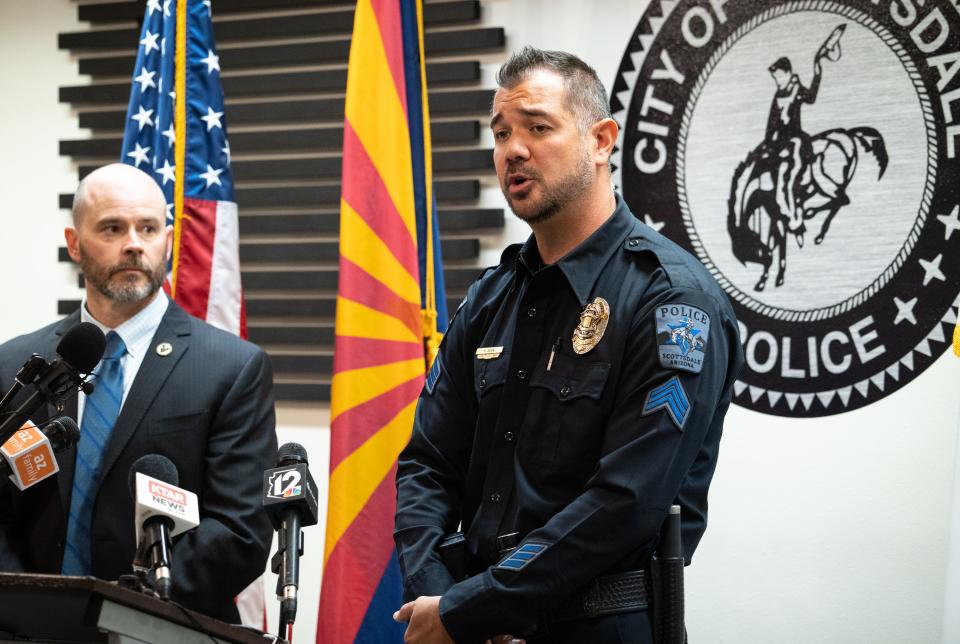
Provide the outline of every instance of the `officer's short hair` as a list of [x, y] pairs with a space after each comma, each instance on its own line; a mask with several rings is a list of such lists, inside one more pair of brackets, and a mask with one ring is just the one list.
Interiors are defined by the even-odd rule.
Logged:
[[513, 53], [497, 72], [496, 78], [499, 88], [511, 89], [524, 81], [529, 73], [535, 70], [544, 69], [554, 72], [564, 80], [567, 106], [573, 114], [580, 119], [581, 130], [585, 131], [592, 124], [611, 116], [606, 91], [595, 70], [575, 55], [560, 51], [541, 50], [530, 46], [526, 46]]
[[786, 57], [779, 57], [769, 68], [769, 72], [772, 73], [778, 70], [781, 70], [791, 74], [792, 70], [792, 66], [790, 60]]

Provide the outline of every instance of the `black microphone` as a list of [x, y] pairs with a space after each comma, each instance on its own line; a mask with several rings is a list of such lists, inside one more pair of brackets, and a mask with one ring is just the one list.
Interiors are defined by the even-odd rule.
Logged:
[[35, 353], [23, 365], [15, 377], [14, 383], [10, 389], [3, 397], [0, 401], [0, 415], [2, 415], [12, 400], [21, 389], [25, 385], [33, 383], [39, 374], [50, 366], [43, 357]]
[[177, 468], [167, 456], [148, 454], [135, 461], [131, 467], [128, 480], [129, 489], [135, 503], [136, 526], [138, 547], [134, 569], [147, 568], [153, 571], [157, 593], [161, 599], [169, 600], [172, 583], [170, 572], [172, 565], [172, 536], [196, 527], [199, 523], [198, 501], [195, 494], [177, 487], [179, 480]]
[[308, 468], [308, 457], [305, 449], [297, 443], [286, 443], [278, 449], [277, 467], [264, 472], [263, 505], [278, 533], [278, 550], [272, 559], [272, 571], [278, 575], [277, 596], [281, 601], [279, 633], [284, 633], [287, 626], [294, 623], [296, 614], [299, 571], [299, 558], [303, 552], [302, 528], [316, 524], [318, 520], [317, 488]]
[[73, 446], [80, 439], [80, 429], [72, 418], [64, 416], [51, 421], [40, 428], [31, 425], [19, 431], [0, 448], [3, 457], [0, 461], [0, 481], [11, 478], [20, 490], [24, 490], [57, 473], [59, 470], [55, 455]]
[[102, 358], [106, 343], [104, 334], [95, 324], [83, 322], [69, 329], [60, 341], [56, 350], [60, 358], [47, 367], [41, 368], [33, 383], [35, 390], [25, 402], [0, 424], [0, 442], [5, 442], [29, 417], [33, 413], [46, 402], [60, 408], [68, 395], [76, 392], [78, 386], [82, 385], [81, 374], [90, 373]]

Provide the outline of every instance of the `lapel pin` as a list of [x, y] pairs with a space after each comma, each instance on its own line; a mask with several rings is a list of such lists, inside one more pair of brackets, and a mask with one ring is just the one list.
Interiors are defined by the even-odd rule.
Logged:
[[159, 356], [164, 357], [168, 356], [172, 352], [173, 348], [171, 344], [167, 342], [162, 342], [156, 346], [156, 352]]

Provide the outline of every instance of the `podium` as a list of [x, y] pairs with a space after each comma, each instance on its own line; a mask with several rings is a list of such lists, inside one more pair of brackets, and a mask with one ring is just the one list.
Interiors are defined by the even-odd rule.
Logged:
[[51, 575], [0, 573], [0, 642], [54, 642], [58, 644], [100, 642], [111, 644], [146, 644], [171, 643], [179, 644], [212, 643], [263, 644], [274, 641], [255, 631], [227, 624], [215, 619], [92, 577], [66, 577]]

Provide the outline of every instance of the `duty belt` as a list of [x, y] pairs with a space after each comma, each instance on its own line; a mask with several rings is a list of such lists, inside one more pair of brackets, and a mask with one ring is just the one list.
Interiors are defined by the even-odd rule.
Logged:
[[554, 613], [554, 621], [558, 622], [597, 617], [597, 616], [635, 611], [646, 610], [650, 604], [651, 593], [649, 576], [643, 570], [639, 570], [599, 577], [584, 589], [563, 602]]

